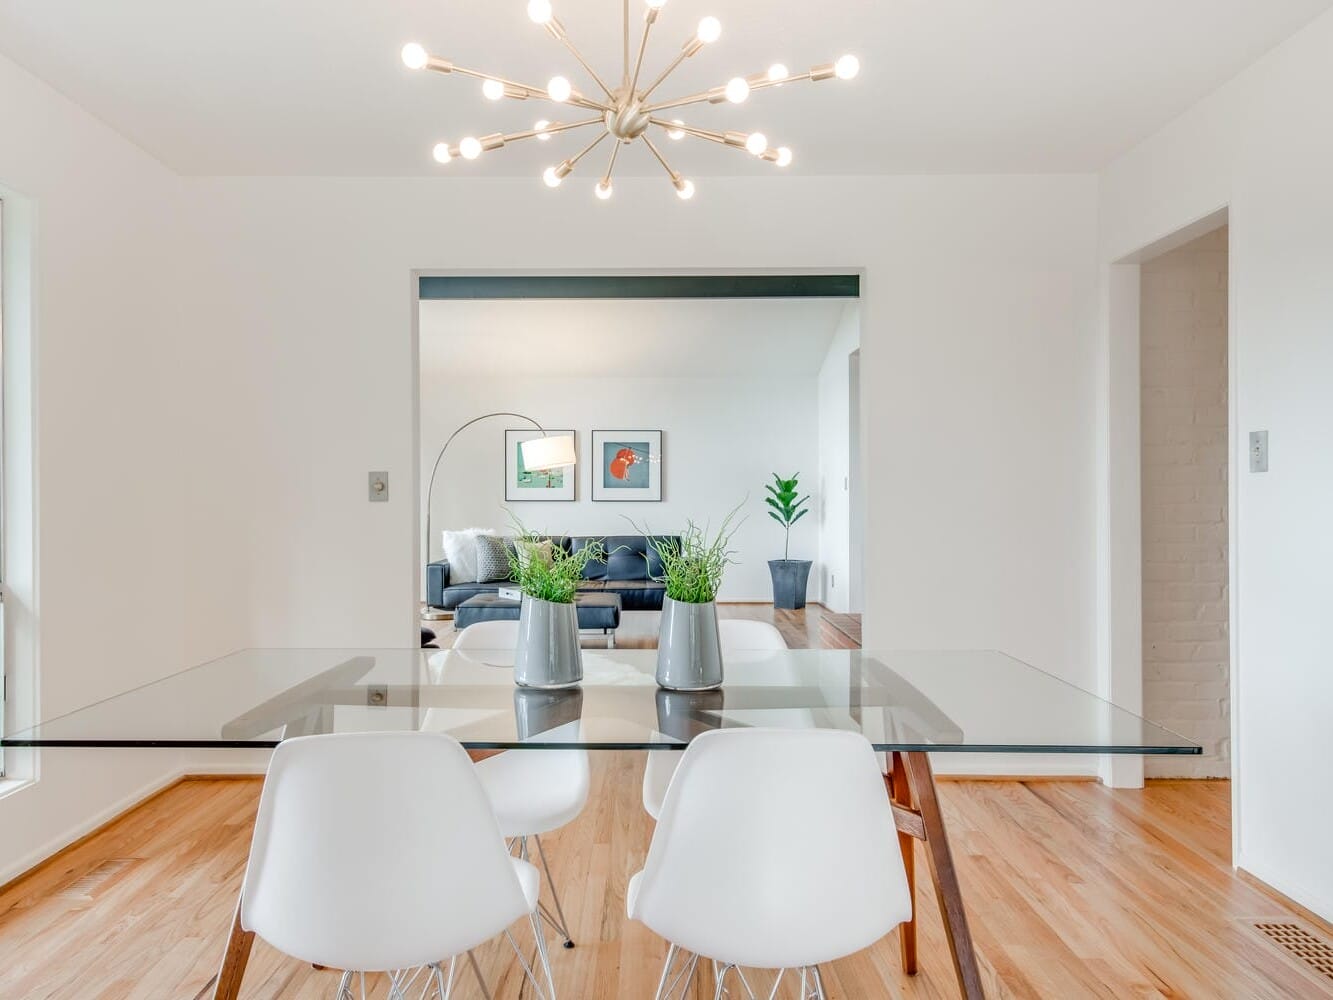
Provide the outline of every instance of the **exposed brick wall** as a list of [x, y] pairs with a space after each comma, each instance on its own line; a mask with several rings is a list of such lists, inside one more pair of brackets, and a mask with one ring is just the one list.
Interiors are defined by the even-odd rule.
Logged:
[[1228, 611], [1227, 383], [1228, 255], [1227, 228], [1222, 228], [1144, 264], [1141, 269], [1141, 375], [1144, 693], [1144, 715], [1203, 744], [1204, 757], [1147, 758], [1148, 776], [1212, 777], [1230, 774], [1230, 733]]

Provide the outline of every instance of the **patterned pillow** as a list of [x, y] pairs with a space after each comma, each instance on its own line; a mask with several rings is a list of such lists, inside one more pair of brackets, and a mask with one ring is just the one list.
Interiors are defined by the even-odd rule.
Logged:
[[511, 573], [509, 558], [511, 543], [509, 539], [503, 537], [490, 535], [477, 535], [476, 539], [477, 551], [477, 583], [509, 582]]

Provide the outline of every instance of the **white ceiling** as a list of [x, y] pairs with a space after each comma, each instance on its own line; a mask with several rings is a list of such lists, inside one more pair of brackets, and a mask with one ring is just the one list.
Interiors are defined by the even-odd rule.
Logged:
[[[695, 108], [690, 117], [706, 126], [760, 131], [797, 151], [792, 171], [810, 173], [1091, 171], [1158, 128], [1327, 7], [1331, 0], [750, 0], [669, 0], [655, 33], [645, 70], [654, 76], [706, 12], [723, 20], [723, 39], [684, 65], [662, 94], [688, 93], [766, 68], [776, 58], [801, 69], [851, 50], [864, 66], [857, 81], [794, 85], [754, 95], [746, 105]], [[563, 48], [528, 21], [522, 0], [0, 0], [0, 51], [47, 81], [175, 169], [187, 174], [318, 175], [531, 175], [583, 143], [573, 137], [499, 150], [476, 162], [437, 167], [428, 154], [435, 141], [531, 126], [551, 106], [506, 100], [503, 107], [482, 99], [477, 80], [406, 71], [397, 55], [404, 42], [414, 40], [459, 63], [539, 85], [557, 72], [592, 90]], [[620, 50], [619, 4], [614, 0], [555, 0], [557, 14], [603, 76], [616, 77]], [[688, 139], [673, 156], [690, 176], [777, 170], [736, 151]], [[621, 173], [649, 174], [661, 170], [640, 143], [622, 158]], [[643, 0], [630, 0], [636, 26]]]
[[447, 377], [706, 377], [812, 375], [818, 373], [847, 300], [837, 299], [712, 299], [654, 300], [509, 300], [423, 301], [420, 305], [420, 354], [423, 374]]

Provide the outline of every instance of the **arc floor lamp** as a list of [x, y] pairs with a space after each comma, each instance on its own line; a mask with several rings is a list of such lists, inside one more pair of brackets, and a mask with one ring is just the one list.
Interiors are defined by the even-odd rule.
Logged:
[[[433, 494], [442, 459], [453, 441], [466, 429], [485, 420], [498, 417], [506, 417], [526, 421], [541, 433], [543, 437], [520, 443], [519, 447], [524, 468], [529, 471], [545, 471], [574, 466], [576, 462], [575, 444], [572, 435], [551, 436], [539, 422], [527, 415], [508, 411], [496, 411], [477, 416], [465, 422], [452, 432], [438, 453], [432, 468], [426, 499], [424, 550], [426, 564], [431, 561], [432, 515]], [[434, 621], [445, 617], [445, 611], [427, 607], [423, 617]]]

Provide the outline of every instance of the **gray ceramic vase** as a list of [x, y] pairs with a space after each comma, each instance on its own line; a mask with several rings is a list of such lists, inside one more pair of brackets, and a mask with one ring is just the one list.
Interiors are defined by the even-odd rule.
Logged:
[[723, 681], [723, 666], [715, 603], [710, 602], [695, 604], [681, 602], [665, 597], [659, 633], [656, 678], [659, 686], [670, 691], [707, 691], [719, 688]]
[[541, 689], [559, 689], [578, 685], [584, 677], [575, 605], [549, 602], [524, 595], [522, 599], [514, 672], [515, 683], [521, 687]]

